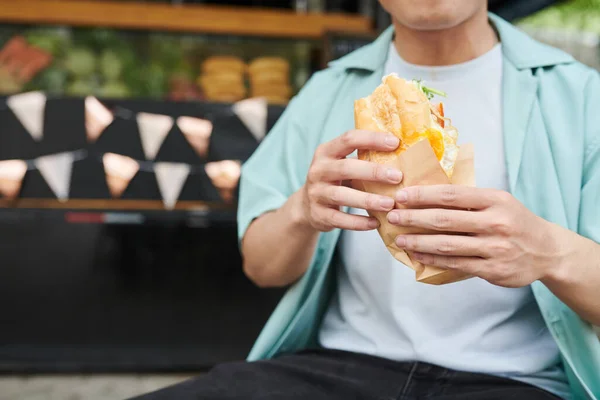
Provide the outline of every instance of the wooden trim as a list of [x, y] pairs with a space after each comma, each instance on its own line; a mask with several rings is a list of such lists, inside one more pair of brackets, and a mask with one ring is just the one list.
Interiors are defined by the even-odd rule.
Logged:
[[[42, 199], [28, 198], [11, 201], [0, 199], [0, 209], [5, 208], [28, 209], [53, 209], [76, 210], [103, 210], [122, 211], [165, 210], [162, 201], [156, 200], [133, 200], [111, 199], [73, 199], [62, 202], [55, 199]], [[235, 206], [222, 203], [214, 203], [199, 201], [178, 201], [174, 209], [178, 211], [199, 211], [218, 210], [222, 211], [231, 210], [235, 210]]]
[[204, 33], [230, 35], [290, 38], [318, 39], [326, 30], [338, 30], [357, 33], [367, 33], [372, 32], [370, 19], [366, 17], [340, 14], [298, 14], [292, 11], [234, 7], [199, 5], [187, 5], [175, 6], [170, 4], [80, 0], [0, 0], [0, 21], [14, 23], [110, 27], [115, 28]]

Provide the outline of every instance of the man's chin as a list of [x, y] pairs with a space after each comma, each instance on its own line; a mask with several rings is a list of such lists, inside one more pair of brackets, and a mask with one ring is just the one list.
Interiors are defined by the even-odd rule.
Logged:
[[446, 17], [434, 18], [429, 17], [427, 18], [408, 20], [397, 20], [396, 22], [412, 30], [419, 31], [428, 31], [430, 32], [451, 29], [461, 24], [463, 21]]

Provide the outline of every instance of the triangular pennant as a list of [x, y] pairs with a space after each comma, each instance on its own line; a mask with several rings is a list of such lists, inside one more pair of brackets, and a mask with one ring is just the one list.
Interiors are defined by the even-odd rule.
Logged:
[[154, 164], [154, 168], [158, 186], [162, 197], [165, 208], [169, 209], [173, 209], [178, 199], [180, 193], [190, 172], [190, 168], [189, 164], [164, 162], [158, 162]]
[[213, 125], [211, 121], [194, 117], [182, 116], [177, 118], [176, 123], [189, 143], [200, 157], [206, 157], [210, 140], [210, 136], [213, 129]]
[[205, 170], [207, 174], [225, 202], [231, 202], [233, 199], [234, 190], [236, 189], [241, 173], [241, 165], [239, 161], [226, 160], [222, 161], [206, 163]]
[[27, 165], [25, 161], [21, 160], [6, 160], [4, 161], [0, 161], [0, 192], [5, 198], [12, 199], [16, 198], [21, 190], [22, 182], [27, 170]]
[[259, 97], [257, 98], [252, 98], [243, 100], [236, 103], [232, 106], [233, 111], [252, 134], [256, 139], [257, 141], [261, 141], [266, 134], [267, 127], [268, 105], [267, 99]]
[[38, 91], [19, 94], [8, 97], [7, 104], [23, 126], [30, 134], [34, 140], [41, 141], [43, 137], [44, 113], [46, 101], [46, 96], [41, 92]]
[[172, 127], [174, 122], [172, 117], [158, 114], [142, 113], [138, 113], [136, 117], [141, 138], [142, 146], [147, 159], [152, 160], [155, 158], [162, 144]]
[[74, 153], [67, 152], [40, 157], [34, 160], [35, 165], [52, 191], [60, 201], [65, 201], [69, 198], [70, 184], [72, 171], [72, 167], [74, 159]]
[[100, 136], [106, 128], [109, 125], [113, 122], [114, 118], [113, 114], [99, 101], [94, 96], [89, 96], [85, 98], [85, 122], [87, 138], [89, 142], [95, 142]]
[[119, 198], [123, 194], [130, 182], [137, 173], [140, 167], [137, 161], [129, 157], [112, 153], [105, 153], [102, 158], [107, 184], [112, 197]]

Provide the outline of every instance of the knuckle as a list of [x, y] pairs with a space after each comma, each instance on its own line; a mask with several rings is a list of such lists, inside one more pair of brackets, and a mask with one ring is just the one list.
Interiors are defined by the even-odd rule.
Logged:
[[332, 227], [339, 227], [340, 225], [340, 213], [333, 209], [329, 209], [326, 219], [327, 223]]
[[309, 217], [313, 224], [317, 225], [321, 225], [322, 223], [319, 212], [316, 209], [312, 208], [311, 208], [309, 213]]
[[327, 146], [331, 144], [325, 143], [320, 145], [316, 148], [316, 149], [314, 153], [313, 160], [318, 160], [322, 158], [326, 157], [327, 151]]
[[455, 269], [463, 267], [464, 262], [458, 257], [449, 257], [446, 259], [446, 263], [447, 267], [452, 268], [450, 269]]
[[413, 211], [411, 210], [406, 210], [400, 213], [399, 214], [400, 218], [403, 226], [411, 227], [414, 226], [415, 220], [415, 216]]
[[342, 204], [344, 199], [343, 193], [341, 187], [335, 186], [332, 185], [328, 190], [328, 197], [331, 202], [338, 205]]
[[501, 240], [495, 242], [491, 244], [491, 251], [492, 253], [501, 257], [509, 255], [511, 253], [512, 249], [511, 243], [505, 240]]
[[417, 236], [407, 236], [406, 239], [406, 248], [410, 250], [417, 251], [417, 252], [421, 250], [421, 245], [420, 241]]
[[453, 185], [449, 185], [445, 187], [444, 187], [441, 192], [441, 199], [443, 203], [448, 204], [452, 204], [456, 202], [457, 198], [457, 193], [456, 189]]
[[370, 194], [366, 194], [364, 199], [364, 203], [365, 209], [370, 210], [371, 210], [375, 209], [378, 202], [378, 196], [376, 195]]
[[312, 185], [307, 188], [307, 194], [309, 199], [313, 201], [314, 201], [319, 198], [319, 191], [318, 187]]
[[340, 140], [344, 145], [351, 145], [354, 143], [356, 135], [354, 131], [348, 131], [341, 135]]
[[414, 187], [413, 189], [408, 191], [408, 195], [409, 203], [412, 199], [412, 202], [419, 204], [423, 201], [424, 197], [424, 195], [422, 187]]
[[453, 253], [456, 249], [456, 248], [455, 244], [448, 240], [442, 240], [437, 247], [438, 252], [442, 254], [449, 254]]
[[336, 170], [337, 175], [339, 176], [340, 180], [348, 180], [352, 178], [352, 175], [349, 160], [344, 160], [342, 161], [337, 163]]
[[321, 171], [320, 164], [316, 163], [313, 163], [309, 169], [307, 176], [307, 181], [311, 183], [314, 183], [319, 181], [321, 175]]
[[435, 214], [433, 222], [433, 227], [439, 230], [445, 230], [451, 227], [453, 222], [451, 217], [447, 213], [443, 211], [440, 211]]
[[361, 219], [354, 218], [350, 220], [350, 229], [353, 230], [361, 230], [366, 229], [367, 225], [366, 226], [366, 221], [364, 221]]
[[384, 145], [385, 141], [386, 134], [380, 132], [371, 131], [369, 134], [368, 139], [370, 144], [377, 145]]
[[508, 278], [507, 274], [504, 268], [500, 266], [496, 266], [489, 268], [489, 272], [487, 273], [488, 277], [490, 280], [499, 282], [504, 281]]
[[384, 169], [385, 168], [380, 165], [374, 164], [373, 166], [372, 164], [371, 175], [371, 176], [374, 181], [381, 180], [384, 176], [385, 174]]
[[509, 218], [503, 217], [498, 217], [492, 222], [491, 227], [492, 231], [499, 234], [503, 236], [509, 236], [513, 234], [514, 230], [513, 223]]

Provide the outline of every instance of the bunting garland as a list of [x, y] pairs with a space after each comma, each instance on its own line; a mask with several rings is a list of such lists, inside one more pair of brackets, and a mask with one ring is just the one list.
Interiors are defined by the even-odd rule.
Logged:
[[211, 121], [203, 119], [185, 116], [177, 117], [176, 123], [189, 143], [199, 156], [203, 158], [207, 156], [211, 133], [213, 129], [213, 125]]
[[136, 119], [138, 126], [143, 149], [147, 159], [152, 160], [156, 157], [161, 146], [171, 129], [174, 122], [172, 117], [165, 115], [146, 113], [137, 113]]
[[[89, 143], [95, 143], [115, 118], [134, 119], [137, 124], [145, 160], [137, 160], [124, 155], [108, 152], [99, 155], [104, 170], [106, 182], [111, 197], [120, 198], [138, 172], [153, 172], [166, 210], [174, 208], [189, 175], [196, 173], [206, 174], [225, 202], [231, 202], [240, 177], [241, 162], [234, 160], [217, 161], [195, 166], [184, 163], [166, 162], [154, 162], [160, 148], [175, 124], [200, 158], [207, 158], [213, 127], [210, 114], [207, 119], [189, 116], [180, 116], [175, 119], [171, 116], [141, 112], [136, 113], [118, 106], [111, 110], [93, 96], [88, 96], [84, 100], [86, 138]], [[86, 149], [46, 155], [32, 160], [0, 160], [0, 196], [7, 199], [18, 198], [27, 170], [37, 169], [57, 199], [64, 201], [69, 199], [74, 162], [88, 157]], [[44, 140], [44, 115], [47, 98], [43, 92], [29, 92], [10, 96], [6, 100], [6, 104], [34, 140], [38, 142]], [[258, 142], [266, 135], [268, 110], [266, 99], [254, 98], [236, 102], [224, 115], [236, 115]]]
[[15, 115], [22, 125], [29, 133], [35, 141], [41, 141], [43, 137], [44, 115], [46, 100], [46, 96], [41, 92], [28, 92], [8, 97], [6, 102], [8, 106]]
[[113, 114], [99, 101], [93, 96], [86, 97], [84, 102], [86, 135], [89, 142], [95, 142], [109, 125], [113, 122], [114, 118]]
[[240, 161], [225, 160], [221, 161], [207, 163], [205, 167], [206, 172], [213, 184], [217, 189], [222, 198], [226, 202], [231, 202], [233, 199], [234, 191], [237, 186], [241, 173], [241, 165]]
[[267, 128], [268, 104], [267, 99], [258, 97], [259, 98], [251, 98], [239, 101], [232, 106], [233, 111], [255, 138], [259, 142], [263, 139], [266, 134]]
[[139, 163], [135, 160], [129, 157], [112, 153], [105, 153], [102, 158], [107, 185], [110, 193], [113, 198], [119, 198], [123, 194], [130, 182], [140, 169]]
[[190, 165], [182, 163], [159, 162], [154, 164], [154, 168], [157, 182], [163, 201], [164, 205], [166, 209], [173, 209], [177, 201], [183, 187], [191, 170]]
[[[105, 153], [99, 156], [104, 169], [106, 182], [111, 197], [120, 198], [139, 171], [154, 172], [165, 209], [173, 209], [186, 182], [189, 175], [205, 172], [224, 201], [229, 203], [233, 201], [234, 193], [239, 181], [241, 169], [241, 162], [237, 160], [226, 160], [194, 166], [184, 163], [139, 161], [127, 156], [114, 153]], [[18, 197], [26, 171], [37, 169], [51, 190], [59, 201], [65, 201], [69, 199], [73, 164], [77, 161], [83, 160], [89, 157], [85, 150], [72, 151], [47, 155], [29, 161], [25, 160], [10, 160], [0, 161], [0, 196], [7, 199], [13, 199]]]
[[66, 201], [69, 197], [72, 167], [74, 159], [74, 154], [71, 152], [64, 152], [40, 157], [34, 160], [35, 165], [52, 191], [60, 201]]
[[5, 161], [0, 161], [0, 192], [5, 198], [12, 199], [18, 197], [22, 184], [23, 179], [27, 170], [27, 163], [22, 160], [7, 160]]

